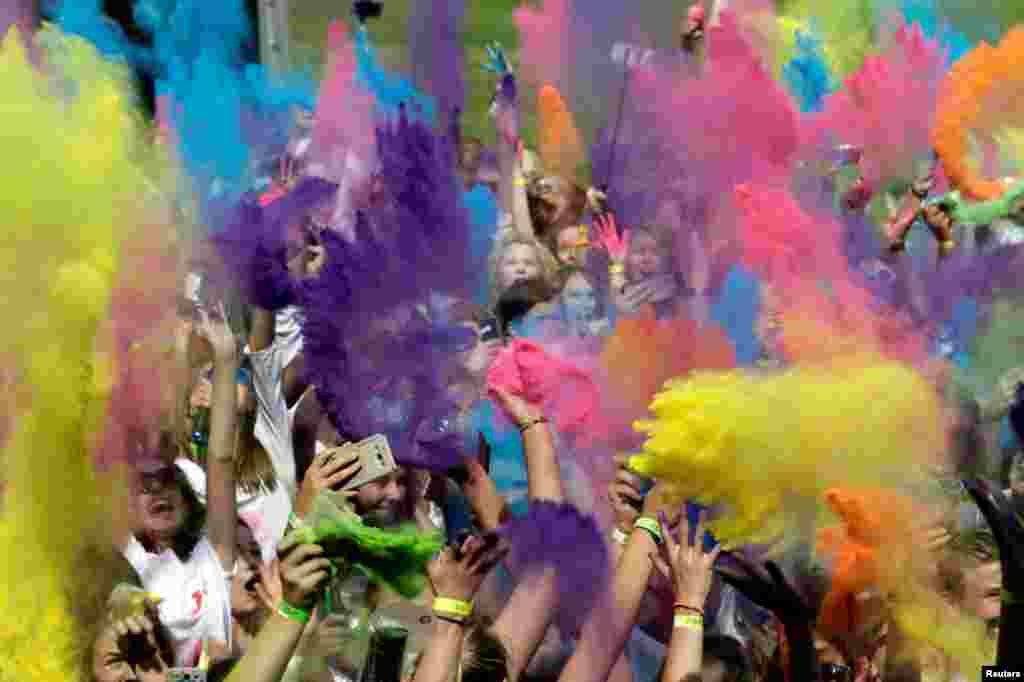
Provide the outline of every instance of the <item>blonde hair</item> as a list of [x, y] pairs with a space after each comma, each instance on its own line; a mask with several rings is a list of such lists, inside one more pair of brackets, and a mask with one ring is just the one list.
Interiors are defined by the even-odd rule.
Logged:
[[506, 229], [499, 233], [496, 238], [488, 262], [488, 266], [490, 289], [490, 300], [492, 304], [496, 303], [501, 293], [499, 282], [499, 275], [501, 264], [507, 250], [514, 246], [527, 246], [533, 248], [537, 256], [540, 272], [539, 277], [548, 289], [552, 291], [557, 291], [559, 266], [556, 258], [542, 243], [535, 238], [526, 236], [513, 229]]

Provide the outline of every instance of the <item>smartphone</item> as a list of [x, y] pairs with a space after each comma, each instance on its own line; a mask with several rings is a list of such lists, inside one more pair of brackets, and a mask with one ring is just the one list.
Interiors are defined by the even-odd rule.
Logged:
[[206, 682], [207, 678], [206, 671], [196, 668], [172, 668], [167, 671], [167, 682]]
[[496, 317], [492, 317], [485, 320], [480, 323], [481, 341], [486, 342], [498, 340], [502, 339], [499, 321]]
[[368, 483], [378, 480], [393, 473], [398, 468], [387, 437], [381, 434], [377, 434], [357, 443], [343, 446], [342, 451], [346, 454], [354, 449], [358, 455], [361, 468], [353, 480], [346, 484], [344, 490], [351, 490], [357, 489]]

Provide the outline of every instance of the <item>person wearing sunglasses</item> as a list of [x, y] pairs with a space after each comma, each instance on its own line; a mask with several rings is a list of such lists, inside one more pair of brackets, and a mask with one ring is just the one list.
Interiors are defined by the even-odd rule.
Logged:
[[216, 312], [201, 311], [195, 332], [212, 347], [214, 360], [206, 508], [201, 504], [188, 474], [193, 468], [180, 463], [182, 454], [175, 434], [169, 430], [134, 434], [135, 467], [130, 480], [131, 502], [138, 526], [122, 547], [122, 551], [142, 581], [143, 587], [160, 601], [157, 613], [171, 640], [176, 666], [194, 666], [206, 649], [218, 656], [230, 651], [232, 638], [230, 583], [237, 557], [238, 521], [235, 505], [235, 474], [232, 460], [236, 435], [236, 383], [238, 360], [236, 344], [222, 304]]

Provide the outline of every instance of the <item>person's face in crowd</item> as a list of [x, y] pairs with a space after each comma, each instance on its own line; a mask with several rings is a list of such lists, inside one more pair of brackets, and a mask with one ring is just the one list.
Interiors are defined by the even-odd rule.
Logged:
[[637, 231], [633, 236], [630, 242], [629, 252], [627, 256], [627, 270], [634, 281], [650, 277], [667, 274], [668, 270], [668, 261], [666, 255], [662, 253], [657, 241], [650, 233]]
[[560, 262], [566, 265], [571, 265], [582, 266], [586, 251], [586, 247], [581, 245], [582, 236], [580, 226], [571, 226], [560, 230], [558, 234], [557, 245], [557, 256]]
[[498, 275], [500, 289], [505, 290], [520, 282], [538, 277], [540, 273], [540, 264], [538, 254], [533, 246], [525, 244], [512, 244], [505, 251], [500, 261]]
[[132, 494], [143, 532], [148, 536], [155, 539], [168, 539], [174, 536], [184, 525], [187, 513], [181, 478], [173, 464], [157, 459], [142, 461], [138, 466], [132, 481]]
[[985, 621], [989, 621], [998, 618], [1001, 612], [1001, 600], [1002, 578], [1001, 567], [998, 561], [986, 561], [964, 570], [961, 603], [968, 612]]
[[112, 628], [105, 628], [95, 643], [93, 649], [93, 675], [96, 682], [166, 682], [166, 672], [152, 670], [144, 671], [125, 662], [122, 653], [117, 644], [117, 636]]
[[554, 226], [566, 224], [571, 219], [571, 203], [569, 195], [569, 189], [561, 179], [548, 178], [542, 181], [542, 188], [539, 194], [541, 199], [539, 213], [540, 220], [547, 226]]
[[256, 590], [257, 585], [262, 577], [259, 570], [262, 560], [261, 549], [251, 529], [245, 523], [239, 523], [238, 529], [237, 564], [237, 569], [232, 579], [231, 592], [231, 602], [232, 612], [238, 616], [255, 612], [263, 608], [263, 604]]
[[943, 230], [952, 230], [953, 224], [952, 218], [947, 211], [937, 204], [933, 204], [923, 208], [922, 215], [926, 223]]
[[595, 318], [597, 311], [597, 297], [594, 288], [581, 273], [575, 273], [568, 279], [561, 294], [562, 301], [567, 317], [570, 321], [587, 321]]
[[411, 472], [403, 466], [384, 478], [365, 484], [357, 490], [353, 500], [356, 511], [367, 525], [380, 528], [393, 527], [406, 520], [405, 507], [406, 496], [411, 476]]

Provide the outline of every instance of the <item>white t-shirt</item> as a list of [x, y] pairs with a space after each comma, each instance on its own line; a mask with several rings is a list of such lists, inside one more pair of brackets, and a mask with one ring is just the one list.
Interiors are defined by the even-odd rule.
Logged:
[[[251, 363], [253, 387], [257, 403], [257, 414], [254, 432], [256, 439], [269, 454], [278, 484], [270, 491], [264, 486], [257, 492], [246, 492], [239, 489], [236, 498], [238, 515], [252, 531], [260, 547], [263, 560], [269, 563], [276, 555], [276, 547], [284, 535], [297, 493], [297, 474], [292, 436], [294, 416], [301, 403], [301, 399], [289, 410], [283, 391], [283, 370], [301, 350], [303, 343], [301, 332], [301, 320], [298, 309], [290, 308], [277, 313], [276, 338], [269, 348], [256, 352], [246, 351]], [[198, 466], [186, 468], [190, 483], [201, 501], [205, 504], [206, 489], [206, 476]]]
[[297, 492], [297, 474], [293, 442], [293, 421], [301, 400], [289, 410], [283, 391], [283, 370], [302, 348], [302, 337], [297, 311], [287, 309], [278, 313], [277, 337], [270, 347], [256, 352], [246, 351], [252, 367], [253, 386], [257, 403], [257, 415], [254, 432], [256, 438], [269, 455], [277, 480], [276, 488], [271, 491], [265, 489], [255, 494], [238, 493], [238, 514], [253, 531], [260, 546], [265, 561], [270, 561], [276, 554], [276, 547], [284, 534]]
[[158, 555], [147, 552], [134, 536], [122, 552], [138, 574], [145, 590], [158, 596], [163, 600], [158, 607], [160, 620], [169, 632], [174, 649], [176, 666], [193, 666], [198, 661], [204, 640], [220, 641], [231, 647], [231, 614], [230, 599], [231, 577], [224, 571], [213, 547], [205, 534], [197, 544], [188, 560], [183, 562], [169, 549]]

